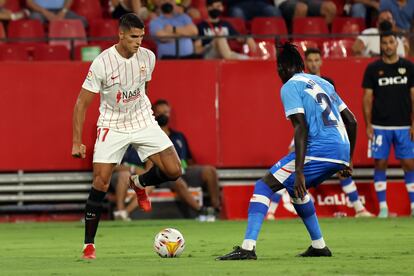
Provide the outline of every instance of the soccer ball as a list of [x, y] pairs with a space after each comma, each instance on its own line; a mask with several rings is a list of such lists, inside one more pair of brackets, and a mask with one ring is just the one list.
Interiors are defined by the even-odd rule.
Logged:
[[183, 236], [178, 230], [171, 228], [166, 228], [161, 231], [155, 236], [154, 245], [154, 249], [157, 254], [161, 257], [165, 258], [170, 257], [170, 258], [179, 256], [183, 253], [185, 246], [185, 241]]

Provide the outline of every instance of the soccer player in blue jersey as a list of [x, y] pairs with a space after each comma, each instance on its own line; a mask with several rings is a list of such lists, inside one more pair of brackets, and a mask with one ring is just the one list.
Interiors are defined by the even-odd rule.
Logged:
[[242, 247], [236, 246], [232, 252], [217, 258], [217, 260], [235, 260], [258, 259], [255, 252], [256, 246], [256, 241], [269, 206], [271, 196], [279, 190], [286, 188], [289, 193], [296, 211], [303, 221], [311, 238], [311, 244], [306, 251], [297, 256], [306, 257], [332, 256], [331, 252], [326, 245], [321, 232], [313, 203], [307, 192], [307, 188], [316, 186], [337, 172], [344, 177], [350, 176], [352, 172], [350, 163], [355, 144], [357, 124], [354, 116], [337, 94], [331, 84], [318, 76], [303, 73], [305, 64], [295, 46], [286, 42], [280, 49], [277, 60], [278, 72], [281, 79], [284, 84], [281, 89], [281, 97], [286, 116], [291, 122], [294, 129], [295, 152], [290, 153], [279, 161], [269, 170], [265, 176], [256, 182], [254, 191], [250, 201], [248, 212], [248, 223]]

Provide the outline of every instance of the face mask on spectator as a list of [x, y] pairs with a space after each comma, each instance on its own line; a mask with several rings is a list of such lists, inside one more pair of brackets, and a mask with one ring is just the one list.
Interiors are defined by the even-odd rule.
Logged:
[[221, 14], [222, 13], [221, 10], [217, 9], [212, 9], [208, 11], [209, 16], [214, 19], [218, 18]]
[[157, 116], [156, 115], [155, 119], [158, 123], [160, 127], [166, 126], [168, 124], [169, 118], [168, 116], [164, 114], [161, 114]]
[[170, 3], [164, 3], [161, 7], [161, 9], [162, 13], [167, 14], [171, 13], [173, 10], [173, 5]]

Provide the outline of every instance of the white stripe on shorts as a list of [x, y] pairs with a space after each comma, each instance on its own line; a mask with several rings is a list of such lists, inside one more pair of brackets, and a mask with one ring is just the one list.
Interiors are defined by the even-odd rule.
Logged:
[[262, 203], [263, 204], [267, 206], [271, 205], [270, 204], [270, 198], [267, 197], [262, 195], [257, 194], [253, 194], [250, 200], [250, 202]]

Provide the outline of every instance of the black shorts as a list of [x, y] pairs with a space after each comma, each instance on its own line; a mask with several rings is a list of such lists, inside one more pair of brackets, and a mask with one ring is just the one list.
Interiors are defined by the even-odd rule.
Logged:
[[307, 16], [321, 16], [320, 12], [323, 0], [287, 0], [280, 5], [279, 8], [283, 16], [286, 20], [291, 21], [293, 18], [296, 6], [298, 2], [301, 2], [307, 4], [308, 8]]

